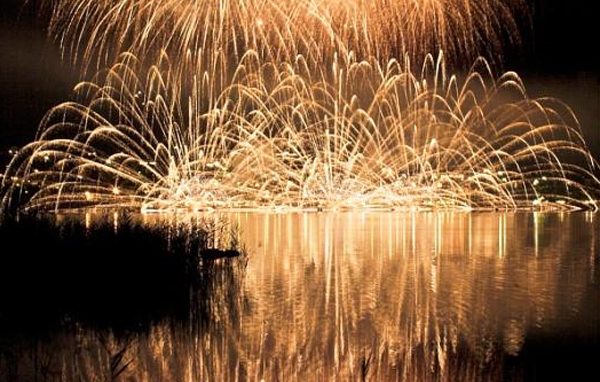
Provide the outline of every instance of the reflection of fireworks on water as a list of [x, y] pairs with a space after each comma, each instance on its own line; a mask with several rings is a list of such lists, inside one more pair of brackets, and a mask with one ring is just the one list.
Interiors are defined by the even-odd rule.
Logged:
[[270, 60], [280, 59], [291, 61], [300, 53], [311, 62], [329, 62], [334, 52], [351, 50], [361, 57], [376, 56], [384, 61], [407, 54], [414, 60], [423, 58], [427, 53], [443, 50], [451, 59], [460, 58], [460, 62], [468, 62], [480, 52], [494, 59], [500, 54], [504, 40], [519, 41], [514, 13], [525, 8], [520, 0], [376, 0], [372, 1], [310, 0], [228, 0], [217, 1], [197, 0], [54, 0], [52, 4], [50, 31], [60, 42], [66, 54], [85, 65], [111, 64], [119, 52], [129, 51], [140, 57], [153, 57], [164, 49], [174, 59], [182, 63], [189, 54], [205, 57], [207, 52], [223, 51], [231, 57], [241, 57], [249, 50], [254, 50]]
[[580, 134], [577, 121], [566, 106], [552, 99], [529, 100], [517, 75], [509, 72], [496, 81], [482, 60], [464, 79], [446, 75], [442, 59], [435, 61], [429, 56], [421, 74], [412, 73], [409, 64], [392, 61], [381, 67], [375, 60], [359, 62], [350, 57], [336, 57], [331, 69], [318, 69], [300, 59], [283, 65], [261, 61], [258, 54], [248, 52], [226, 86], [219, 89], [208, 76], [197, 76], [189, 88], [173, 79], [166, 58], [140, 78], [135, 73], [146, 73], [133, 55], [125, 55], [107, 74], [105, 80], [78, 85], [81, 102], [60, 105], [46, 116], [36, 141], [24, 148], [11, 162], [7, 174], [5, 203], [27, 191], [27, 207], [45, 210], [87, 207], [130, 207], [145, 211], [156, 210], [223, 208], [305, 208], [332, 209], [357, 208], [484, 208], [579, 207], [594, 204], [591, 194], [600, 184], [593, 175], [595, 164]]
[[[98, 338], [103, 332], [81, 325], [40, 343], [22, 343], [26, 350], [15, 353], [21, 366], [46, 361], [67, 380], [106, 380], [107, 366], [111, 364], [109, 355], [125, 348], [125, 361], [132, 361], [121, 377], [126, 380], [146, 380], [148, 375], [160, 375], [163, 380], [177, 381], [218, 380], [266, 380], [305, 381], [310, 380], [427, 381], [500, 380], [507, 375], [521, 375], [522, 364], [513, 361], [527, 357], [538, 333], [560, 329], [587, 318], [579, 313], [596, 297], [597, 237], [600, 225], [579, 214], [540, 214], [380, 213], [356, 213], [330, 214], [227, 214], [224, 218], [243, 227], [240, 238], [252, 255], [246, 268], [238, 262], [202, 265], [202, 286], [189, 297], [193, 308], [182, 324], [179, 317], [153, 324], [149, 333], [128, 333], [126, 345], [122, 337]], [[147, 224], [163, 224], [164, 215], [143, 216]], [[174, 216], [188, 222], [198, 218], [196, 214]], [[530, 248], [539, 245], [541, 256], [533, 256]], [[4, 357], [15, 363], [15, 355], [2, 353]], [[90, 213], [93, 221], [101, 217]], [[594, 333], [594, 325], [585, 330]]]

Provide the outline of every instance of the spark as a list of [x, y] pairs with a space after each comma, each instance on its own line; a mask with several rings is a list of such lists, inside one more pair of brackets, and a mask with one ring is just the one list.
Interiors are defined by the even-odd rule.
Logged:
[[[61, 210], [90, 207], [133, 208], [144, 211], [236, 209], [317, 210], [374, 209], [540, 209], [595, 208], [600, 182], [595, 175], [597, 168], [582, 137], [578, 122], [568, 107], [555, 99], [530, 99], [515, 72], [496, 77], [485, 60], [479, 59], [464, 80], [448, 75], [442, 54], [436, 59], [429, 55], [422, 69], [413, 73], [408, 55], [404, 61], [359, 60], [353, 55], [338, 55], [330, 69], [311, 65], [300, 59], [280, 66], [254, 52], [247, 53], [228, 83], [217, 92], [200, 67], [191, 84], [181, 84], [166, 56], [149, 69], [132, 54], [126, 54], [96, 82], [84, 82], [77, 87], [78, 103], [62, 104], [51, 110], [40, 125], [38, 139], [21, 149], [11, 160], [2, 184], [2, 206], [17, 205], [33, 210]], [[17, 191], [28, 181], [38, 184], [28, 199]], [[142, 89], [148, 104], [141, 106], [135, 99], [138, 89]], [[47, 158], [43, 171], [33, 171], [40, 158]], [[543, 188], [534, 186], [538, 179], [545, 179]]]
[[505, 40], [519, 44], [519, 34], [515, 19], [518, 13], [528, 13], [523, 0], [381, 0], [364, 1], [316, 0], [144, 0], [142, 6], [140, 1], [122, 0], [45, 0], [51, 10], [50, 33], [60, 42], [65, 55], [84, 66], [99, 69], [114, 62], [119, 53], [127, 51], [141, 57], [148, 57], [151, 65], [165, 51], [181, 74], [195, 64], [189, 57], [210, 61], [207, 53], [226, 52], [233, 68], [248, 50], [256, 50], [271, 61], [292, 61], [299, 55], [312, 62], [329, 63], [335, 54], [352, 52], [362, 59], [377, 57], [383, 62], [408, 54], [413, 61], [421, 60], [428, 53], [442, 51], [456, 63], [472, 62], [480, 53], [492, 60], [501, 57]]

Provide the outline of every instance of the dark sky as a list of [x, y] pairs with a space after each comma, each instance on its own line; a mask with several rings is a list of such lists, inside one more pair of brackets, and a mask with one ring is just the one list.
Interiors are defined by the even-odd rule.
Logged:
[[532, 10], [532, 26], [523, 25], [521, 29], [523, 37], [523, 48], [507, 54], [507, 69], [544, 74], [559, 74], [580, 72], [585, 71], [598, 73], [599, 65], [598, 56], [595, 52], [595, 40], [598, 33], [598, 26], [597, 15], [589, 1], [581, 0], [529, 0], [528, 4]]
[[[532, 96], [550, 95], [560, 98], [572, 106], [580, 119], [586, 136], [598, 159], [600, 155], [600, 96], [599, 63], [596, 51], [598, 27], [597, 15], [589, 1], [579, 0], [529, 0], [533, 10], [531, 27], [524, 17], [522, 21], [522, 47], [505, 53], [505, 69], [518, 71], [522, 76]], [[48, 40], [44, 29], [45, 21], [35, 10], [35, 6], [23, 6], [24, 0], [2, 0], [0, 7], [0, 150], [24, 144], [32, 139], [39, 121], [50, 107], [69, 99], [71, 91], [77, 80], [77, 72], [61, 61], [56, 44]]]
[[68, 99], [77, 80], [76, 72], [69, 69], [69, 65], [62, 63], [59, 52], [54, 43], [47, 39], [42, 18], [38, 17], [32, 6], [23, 7], [24, 0], [2, 0], [0, 7], [0, 150], [15, 145], [21, 145], [32, 140], [39, 122], [47, 110], [53, 106]]

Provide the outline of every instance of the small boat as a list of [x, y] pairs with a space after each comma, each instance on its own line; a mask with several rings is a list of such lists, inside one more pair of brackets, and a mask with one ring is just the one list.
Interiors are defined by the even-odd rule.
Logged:
[[240, 256], [240, 252], [232, 249], [224, 250], [213, 248], [208, 248], [200, 251], [200, 257], [205, 260], [213, 260], [225, 258], [232, 258]]

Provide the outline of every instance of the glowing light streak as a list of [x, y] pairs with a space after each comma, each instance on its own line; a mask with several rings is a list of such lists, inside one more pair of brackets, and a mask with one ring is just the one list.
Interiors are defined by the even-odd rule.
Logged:
[[[496, 78], [485, 61], [480, 59], [463, 81], [447, 74], [442, 56], [435, 60], [429, 55], [419, 75], [413, 72], [408, 57], [402, 62], [393, 60], [383, 65], [376, 60], [358, 61], [353, 55], [336, 57], [332, 67], [311, 66], [301, 59], [284, 65], [262, 60], [257, 52], [248, 52], [226, 86], [218, 86], [198, 73], [190, 86], [180, 83], [167, 57], [148, 69], [129, 53], [95, 82], [83, 82], [77, 88], [79, 102], [62, 104], [51, 110], [41, 124], [37, 140], [23, 148], [12, 158], [2, 183], [3, 206], [18, 204], [33, 210], [56, 210], [93, 207], [136, 209], [144, 212], [228, 209], [313, 210], [382, 209], [468, 210], [477, 209], [597, 209], [596, 196], [600, 182], [596, 176], [597, 166], [586, 147], [576, 118], [567, 106], [554, 99], [530, 99], [515, 72]], [[27, 199], [21, 191], [26, 184], [35, 184]], [[139, 103], [140, 88], [146, 102]]]

